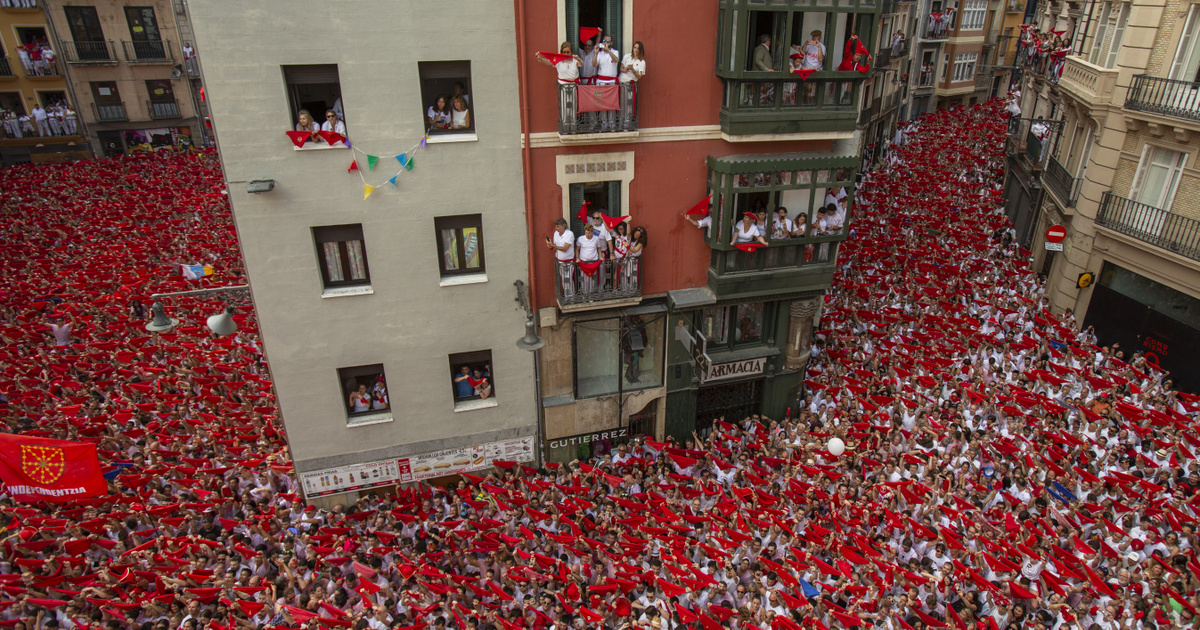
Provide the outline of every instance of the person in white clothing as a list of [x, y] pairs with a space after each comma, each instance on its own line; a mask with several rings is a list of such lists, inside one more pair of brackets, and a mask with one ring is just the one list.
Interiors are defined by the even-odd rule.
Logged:
[[555, 221], [555, 230], [553, 236], [545, 238], [547, 246], [555, 251], [556, 265], [558, 269], [558, 279], [563, 296], [569, 298], [574, 296], [574, 279], [575, 239], [574, 235], [567, 227], [567, 223], [565, 219], [560, 218]]
[[644, 46], [641, 41], [636, 41], [632, 47], [632, 52], [625, 55], [621, 62], [619, 78], [621, 85], [621, 93], [622, 103], [629, 102], [629, 107], [623, 107], [622, 127], [628, 129], [636, 118], [636, 93], [638, 82], [646, 74], [646, 66]]
[[[613, 85], [617, 83], [619, 71], [620, 52], [612, 48], [612, 41], [610, 36], [604, 35], [595, 52], [596, 60], [596, 85]], [[612, 110], [600, 111], [601, 128], [608, 131], [615, 130], [617, 123], [617, 112]]]
[[767, 245], [761, 230], [755, 223], [757, 217], [754, 213], [746, 212], [741, 223], [734, 227], [731, 245], [754, 243], [758, 243], [763, 245]]
[[37, 127], [37, 132], [39, 136], [48, 136], [52, 134], [48, 123], [48, 116], [46, 111], [41, 104], [36, 104], [31, 113], [32, 117]]
[[321, 131], [331, 131], [347, 137], [346, 126], [334, 109], [328, 109], [326, 113], [326, 121], [321, 126]]
[[[584, 235], [579, 237], [576, 242], [576, 262], [581, 263], [591, 263], [603, 260], [604, 242], [596, 233], [593, 224], [585, 224]], [[597, 269], [590, 275], [581, 271], [580, 279], [581, 291], [586, 294], [595, 293], [603, 289], [603, 270]]]
[[570, 42], [565, 41], [560, 44], [559, 54], [570, 56], [557, 62], [553, 62], [545, 57], [539, 52], [535, 54], [535, 58], [545, 65], [553, 67], [557, 70], [557, 79], [559, 84], [579, 84], [580, 68], [584, 67], [582, 59], [574, 53]]

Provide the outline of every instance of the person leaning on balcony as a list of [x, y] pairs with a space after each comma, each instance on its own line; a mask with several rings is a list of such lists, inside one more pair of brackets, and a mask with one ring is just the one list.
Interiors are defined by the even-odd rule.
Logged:
[[542, 56], [540, 52], [535, 54], [535, 58], [540, 62], [548, 66], [554, 67], [557, 71], [559, 84], [576, 84], [580, 83], [579, 79], [580, 73], [583, 63], [579, 56], [575, 55], [570, 42], [565, 41], [560, 44], [559, 52], [563, 55], [569, 55], [570, 59], [564, 59], [554, 64], [548, 59]]
[[[606, 245], [604, 240], [595, 232], [595, 226], [589, 223], [584, 226], [584, 234], [577, 239], [575, 251], [576, 255], [576, 261], [580, 263], [589, 263], [603, 260]], [[580, 276], [581, 287], [584, 293], [594, 293], [603, 288], [600, 284], [603, 280], [604, 274], [603, 270], [598, 270], [590, 276], [585, 273]]]
[[822, 70], [827, 50], [826, 46], [821, 42], [822, 34], [821, 30], [813, 30], [810, 35], [810, 40], [807, 40], [801, 47], [803, 54], [802, 69]]
[[625, 55], [620, 64], [620, 69], [619, 80], [621, 84], [636, 82], [646, 74], [646, 66], [644, 44], [640, 41], [636, 41], [633, 45], [630, 53]]
[[347, 137], [346, 127], [344, 123], [337, 114], [334, 109], [328, 109], [326, 113], [326, 120], [321, 127], [321, 131], [330, 131], [341, 135]]
[[776, 216], [772, 223], [771, 240], [778, 240], [790, 238], [795, 228], [794, 224], [788, 217], [788, 211], [786, 207], [781, 206], [776, 209]]
[[640, 275], [639, 271], [640, 261], [645, 249], [648, 240], [646, 230], [641, 226], [637, 226], [632, 231], [625, 264], [622, 270], [623, 287], [631, 290], [637, 288]]
[[555, 251], [556, 263], [560, 288], [564, 297], [571, 297], [574, 293], [572, 270], [575, 257], [575, 238], [565, 219], [559, 218], [554, 222], [555, 230], [552, 237], [546, 237], [546, 245]]
[[319, 124], [313, 119], [309, 111], [305, 109], [301, 109], [298, 113], [298, 122], [295, 128], [296, 131], [304, 131], [311, 132], [310, 139], [316, 142], [319, 138], [316, 133], [321, 129]]
[[770, 49], [771, 39], [768, 34], [763, 34], [758, 37], [758, 46], [755, 47], [753, 61], [755, 70], [760, 71], [774, 71], [772, 54]]
[[731, 245], [750, 243], [759, 243], [763, 245], [767, 245], [760, 229], [755, 223], [757, 218], [755, 213], [745, 211], [742, 222], [734, 227]]

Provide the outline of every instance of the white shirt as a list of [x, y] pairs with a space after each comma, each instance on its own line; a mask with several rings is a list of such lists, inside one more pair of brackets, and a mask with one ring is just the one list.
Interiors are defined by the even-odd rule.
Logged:
[[563, 83], [575, 83], [578, 81], [580, 68], [577, 64], [575, 59], [571, 58], [557, 63], [555, 67], [558, 74], [558, 80]]
[[556, 230], [552, 237], [552, 241], [556, 248], [566, 246], [566, 250], [556, 250], [555, 254], [557, 260], [564, 262], [569, 262], [574, 260], [575, 252], [575, 238], [573, 233], [570, 229], [565, 229], [560, 235]]
[[328, 119], [321, 126], [321, 131], [332, 131], [341, 135], [346, 136], [346, 128], [344, 123], [342, 120], [338, 120], [335, 127], [331, 125]]
[[618, 60], [620, 59], [619, 51], [615, 49], [601, 50], [597, 47], [596, 57], [597, 79], [597, 84], [611, 84], [615, 82], [615, 79], [601, 79], [598, 77], [617, 77], [619, 72]]
[[762, 236], [761, 229], [753, 223], [747, 231], [743, 222], [739, 222], [734, 229], [734, 235], [735, 243], [747, 243], [754, 242], [758, 236]]
[[643, 59], [639, 60], [634, 58], [632, 53], [625, 55], [621, 61], [621, 65], [629, 67], [630, 71], [621, 72], [619, 76], [620, 83], [627, 83], [633, 81], [637, 81], [639, 76], [645, 73], [646, 69], [646, 61]]
[[578, 257], [581, 262], [593, 262], [599, 260], [599, 252], [602, 244], [602, 240], [594, 234], [589, 238], [586, 234], [577, 238]]

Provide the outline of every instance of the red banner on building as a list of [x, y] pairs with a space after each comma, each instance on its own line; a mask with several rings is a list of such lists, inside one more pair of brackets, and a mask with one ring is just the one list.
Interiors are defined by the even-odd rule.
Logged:
[[99, 464], [94, 444], [58, 440], [20, 435], [0, 434], [0, 479], [5, 483], [7, 493], [16, 501], [31, 502], [66, 502], [82, 498], [104, 495], [108, 489]]
[[620, 110], [620, 87], [617, 83], [612, 85], [578, 85], [578, 112], [586, 112]]

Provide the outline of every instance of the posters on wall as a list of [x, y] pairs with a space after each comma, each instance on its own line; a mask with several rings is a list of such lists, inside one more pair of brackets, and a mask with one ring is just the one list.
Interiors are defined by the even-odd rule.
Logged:
[[317, 497], [430, 479], [491, 468], [497, 459], [527, 464], [535, 461], [534, 436], [440, 451], [403, 458], [349, 465], [336, 468], [300, 473], [300, 479], [306, 497]]
[[186, 150], [192, 148], [192, 139], [190, 127], [173, 127], [169, 128], [162, 128], [127, 130], [123, 132], [125, 142], [128, 152], [153, 151], [172, 148]]

